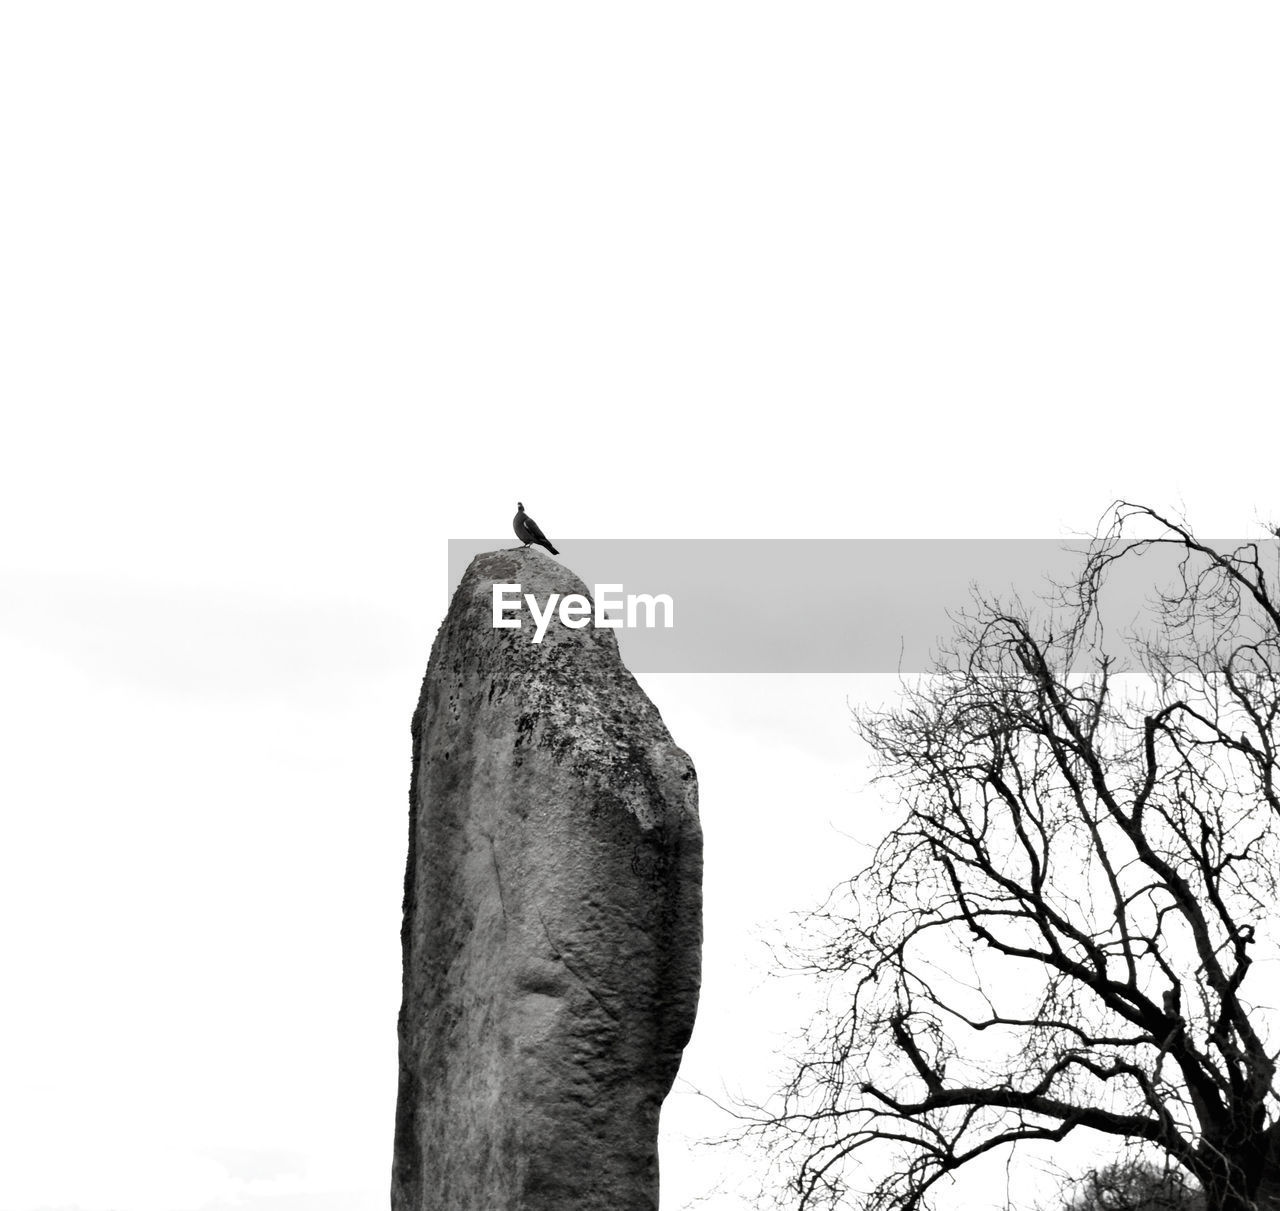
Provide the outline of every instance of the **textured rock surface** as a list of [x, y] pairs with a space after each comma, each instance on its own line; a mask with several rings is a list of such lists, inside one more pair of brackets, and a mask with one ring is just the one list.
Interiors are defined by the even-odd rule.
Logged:
[[588, 592], [568, 569], [534, 548], [481, 554], [469, 567], [434, 644], [413, 728], [414, 765], [403, 927], [404, 987], [399, 1029], [400, 1071], [392, 1186], [392, 1211], [650, 1211], [659, 1205], [656, 1142], [659, 1111], [692, 1028], [699, 986], [701, 930], [701, 841], [693, 766], [667, 733], [658, 712], [622, 664], [612, 630], [551, 625], [542, 644], [534, 645], [527, 610], [522, 631], [492, 628], [491, 585], [517, 582], [543, 602], [550, 593]]

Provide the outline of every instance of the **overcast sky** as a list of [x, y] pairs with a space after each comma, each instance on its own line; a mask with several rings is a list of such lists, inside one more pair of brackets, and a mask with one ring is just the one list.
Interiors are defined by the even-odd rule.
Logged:
[[[520, 498], [572, 563], [575, 537], [1063, 537], [1088, 528], [1116, 495], [1185, 510], [1203, 534], [1243, 534], [1280, 512], [1272, 490], [1278, 431], [1280, 11], [1263, 4], [353, 4], [9, 3], [0, 7], [0, 535], [0, 1141], [0, 1211], [383, 1211], [389, 1187], [411, 711], [445, 599], [447, 538], [504, 533]], [[878, 811], [845, 723], [845, 698], [868, 688], [827, 678], [645, 678], [700, 775], [707, 842], [707, 988], [685, 1075], [732, 1088], [768, 1070], [775, 1032], [796, 1009], [782, 992], [757, 995], [760, 928], [822, 893], [849, 830]], [[680, 1092], [667, 1117], [665, 1208], [738, 1178], [737, 1159], [685, 1147], [699, 1117]], [[795, 585], [795, 627], [821, 584]]]

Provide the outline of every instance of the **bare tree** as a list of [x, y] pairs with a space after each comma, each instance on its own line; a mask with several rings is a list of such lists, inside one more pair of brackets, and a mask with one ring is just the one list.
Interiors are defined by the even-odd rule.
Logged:
[[[1061, 588], [1051, 617], [1040, 623], [1028, 610], [979, 598], [932, 675], [906, 687], [897, 708], [858, 715], [857, 728], [879, 758], [880, 778], [897, 790], [900, 816], [871, 863], [813, 916], [817, 942], [802, 957], [831, 987], [830, 1009], [815, 1022], [793, 1077], [760, 1126], [789, 1180], [789, 1205], [805, 1208], [848, 1205], [908, 1211], [929, 1205], [943, 1180], [981, 1157], [1086, 1130], [1151, 1147], [1199, 1184], [1207, 1211], [1250, 1211], [1270, 1198], [1269, 1169], [1277, 1141], [1276, 1053], [1269, 1048], [1267, 1012], [1248, 999], [1254, 955], [1274, 945], [1280, 804], [1276, 784], [1280, 609], [1264, 564], [1274, 553], [1270, 543], [1217, 551], [1180, 522], [1123, 502], [1111, 507], [1074, 583]], [[1145, 630], [1129, 637], [1132, 668], [1122, 668], [1104, 624], [1111, 578], [1158, 552], [1176, 553]]]

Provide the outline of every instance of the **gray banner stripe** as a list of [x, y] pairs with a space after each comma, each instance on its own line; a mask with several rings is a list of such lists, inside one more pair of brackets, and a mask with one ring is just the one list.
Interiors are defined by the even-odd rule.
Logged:
[[[1040, 599], [1078, 570], [1086, 543], [1057, 540], [811, 539], [576, 540], [555, 536], [561, 560], [589, 585], [621, 584], [626, 594], [668, 594], [674, 601], [674, 627], [617, 631], [626, 664], [638, 673], [882, 673], [927, 671], [934, 648], [953, 631], [947, 615], [969, 607], [974, 585], [987, 595], [1006, 599], [1015, 594], [1047, 618], [1050, 610]], [[1122, 658], [1120, 631], [1143, 622], [1144, 603], [1158, 585], [1169, 586], [1177, 576], [1178, 550], [1157, 546], [1146, 554], [1120, 562], [1109, 580], [1106, 600], [1108, 629]], [[515, 545], [513, 539], [449, 541], [449, 589], [451, 593], [476, 553]], [[1258, 543], [1268, 570], [1276, 567], [1276, 543]], [[1215, 549], [1234, 550], [1239, 541], [1212, 540]], [[533, 634], [526, 610], [525, 627]]]

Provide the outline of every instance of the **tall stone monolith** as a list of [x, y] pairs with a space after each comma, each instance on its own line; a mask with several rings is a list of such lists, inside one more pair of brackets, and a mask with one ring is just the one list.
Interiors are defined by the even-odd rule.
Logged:
[[409, 847], [403, 918], [403, 1000], [399, 1023], [400, 1070], [391, 1199], [393, 1211], [653, 1211], [658, 1205], [657, 1120], [693, 1025], [700, 978], [701, 842], [694, 768], [620, 658], [613, 630], [553, 623], [538, 645], [526, 611], [522, 630], [493, 627], [492, 584], [518, 584], [544, 604], [550, 594], [588, 593], [568, 568], [534, 548], [478, 555], [466, 572], [433, 647], [414, 722]]

